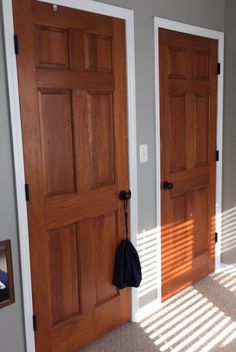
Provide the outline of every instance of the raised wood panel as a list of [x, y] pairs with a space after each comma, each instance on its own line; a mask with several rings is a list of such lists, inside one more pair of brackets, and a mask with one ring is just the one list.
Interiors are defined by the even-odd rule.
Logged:
[[117, 215], [114, 211], [113, 213], [109, 214], [99, 217], [94, 220], [95, 242], [95, 256], [96, 278], [96, 303], [98, 304], [105, 300], [113, 297], [117, 295], [117, 291], [116, 287], [112, 283], [114, 264], [115, 253], [117, 246]]
[[192, 79], [199, 80], [209, 80], [210, 56], [209, 58], [210, 53], [208, 52], [202, 51], [198, 51], [196, 50], [192, 52], [192, 68], [193, 70], [192, 75]]
[[85, 63], [85, 68], [87, 71], [91, 71], [112, 72], [112, 37], [108, 36], [100, 35], [89, 33], [84, 33]]
[[187, 50], [178, 48], [169, 48], [169, 78], [174, 79], [186, 79], [187, 77]]
[[186, 169], [186, 97], [183, 95], [170, 95], [170, 130], [171, 152], [171, 163], [170, 172], [174, 173]]
[[95, 310], [96, 306], [104, 302], [117, 296], [117, 291], [116, 287], [112, 285], [112, 280], [113, 274], [115, 253], [117, 246], [118, 239], [117, 238], [117, 212], [113, 212], [104, 215], [80, 221], [79, 224], [79, 247], [80, 265], [81, 269], [80, 273], [81, 293], [81, 312], [84, 314]]
[[105, 185], [114, 184], [115, 180], [115, 162], [114, 139], [114, 127], [113, 96], [113, 92], [88, 92], [88, 101], [89, 137], [91, 165], [91, 188], [101, 187]]
[[104, 36], [98, 36], [97, 39], [97, 67], [99, 71], [106, 71], [111, 72], [112, 70], [112, 37]]
[[208, 165], [209, 153], [209, 110], [210, 104], [208, 95], [195, 95], [195, 115], [194, 113], [195, 120], [194, 128], [195, 142], [195, 167], [203, 166]]
[[[173, 226], [173, 231], [172, 236], [173, 240], [172, 244], [173, 244], [174, 255], [172, 259], [172, 263], [173, 267], [183, 264], [186, 262], [188, 256], [189, 244], [188, 232], [187, 209], [187, 201], [186, 196], [187, 195], [183, 194], [176, 197], [172, 200], [173, 204], [173, 217], [175, 220]], [[181, 243], [181, 248], [179, 247]]]
[[177, 276], [185, 269], [189, 268], [189, 258], [191, 257], [192, 247], [193, 246], [191, 234], [192, 228], [192, 222], [188, 220], [188, 202], [186, 194], [179, 194], [171, 199], [171, 206], [172, 218], [174, 219], [173, 223], [168, 224], [163, 226], [162, 235], [162, 278], [163, 282], [168, 281], [170, 277]]
[[40, 117], [41, 141], [43, 164], [44, 173], [45, 195], [50, 195], [63, 194], [75, 191], [75, 178], [74, 157], [73, 134], [73, 125], [72, 108], [71, 95], [70, 91], [50, 90], [39, 90], [38, 94]]
[[39, 26], [36, 26], [35, 31], [36, 29], [36, 35], [35, 37], [37, 45], [36, 46], [36, 66], [40, 68], [64, 69], [68, 69], [68, 58], [69, 54], [68, 47], [68, 35], [67, 30], [64, 29]]
[[94, 224], [94, 218], [90, 218], [85, 220], [81, 220], [79, 223], [79, 246], [80, 268], [81, 268], [80, 273], [81, 295], [81, 313], [84, 314], [91, 312], [94, 312], [96, 301], [96, 286], [95, 261]]
[[204, 187], [193, 190], [193, 197], [194, 231], [194, 257], [202, 253], [208, 249], [209, 231], [209, 215], [208, 187]]
[[[53, 325], [65, 320], [73, 315], [79, 313], [79, 296], [78, 279], [79, 275], [77, 241], [77, 224], [73, 224], [53, 231], [48, 232], [48, 240], [50, 271], [51, 283], [50, 281], [51, 291], [51, 321]], [[44, 276], [42, 272], [42, 281], [44, 280]]]

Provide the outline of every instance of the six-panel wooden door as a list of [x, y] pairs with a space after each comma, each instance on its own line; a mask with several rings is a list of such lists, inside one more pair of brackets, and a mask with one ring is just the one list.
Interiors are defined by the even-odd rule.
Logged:
[[30, 0], [14, 1], [14, 23], [19, 43], [19, 53], [17, 60], [20, 95], [26, 180], [29, 185], [29, 195], [28, 210], [34, 312], [37, 318], [36, 345], [37, 352], [73, 352], [112, 329], [129, 320], [130, 316], [130, 289], [119, 291], [112, 283], [115, 251], [120, 241], [124, 236], [123, 205], [118, 197], [120, 190], [128, 190], [128, 172], [126, 70], [125, 25], [123, 20], [84, 12], [68, 8]]
[[216, 173], [216, 120], [217, 98], [217, 41], [206, 38], [160, 29], [159, 33], [160, 67], [160, 95], [161, 127], [161, 192], [162, 252], [162, 296], [163, 300], [213, 271], [214, 267], [215, 232], [215, 195]]

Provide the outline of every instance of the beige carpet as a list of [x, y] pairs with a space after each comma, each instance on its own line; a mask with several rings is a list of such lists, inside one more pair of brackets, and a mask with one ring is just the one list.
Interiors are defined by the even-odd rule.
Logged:
[[80, 351], [82, 352], [150, 352], [154, 351], [169, 352], [206, 352], [210, 351], [217, 352], [221, 351], [232, 352], [236, 352], [236, 267], [229, 266], [219, 273], [213, 274], [181, 292], [164, 303], [161, 309], [154, 312], [148, 317], [139, 323], [132, 324], [130, 323], [123, 325]]

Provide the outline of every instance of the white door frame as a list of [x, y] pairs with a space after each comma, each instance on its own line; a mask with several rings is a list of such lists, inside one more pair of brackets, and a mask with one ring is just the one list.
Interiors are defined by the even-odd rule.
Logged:
[[[18, 84], [16, 60], [13, 37], [14, 33], [14, 26], [12, 6], [12, 1], [8, 0], [2, 0], [3, 8], [4, 37], [5, 43], [7, 71], [8, 89], [10, 105], [10, 113], [12, 133], [16, 189], [18, 221], [18, 225], [20, 248], [23, 297], [23, 305], [25, 329], [26, 346], [27, 352], [35, 352], [35, 345], [32, 318], [33, 313], [32, 304], [32, 296], [31, 277], [29, 247], [28, 231], [27, 208], [25, 198], [25, 179], [23, 153], [23, 149], [20, 114], [20, 106]], [[130, 221], [131, 229], [131, 240], [136, 247], [138, 229], [137, 192], [137, 169], [136, 136], [136, 105], [135, 82], [135, 61], [134, 38], [134, 12], [131, 10], [101, 3], [91, 0], [37, 0], [40, 1], [63, 6], [118, 18], [124, 19], [126, 26], [126, 42], [127, 76], [128, 108], [128, 127], [129, 149], [129, 182], [132, 193], [130, 208], [131, 217]], [[132, 289], [132, 297], [131, 316], [133, 321], [139, 308], [138, 301], [137, 290]]]
[[[160, 162], [160, 98], [159, 75], [159, 45], [158, 32], [160, 28], [171, 30], [218, 40], [218, 60], [221, 64], [221, 72], [218, 76], [217, 107], [217, 149], [219, 152], [219, 160], [216, 167], [216, 231], [218, 234], [218, 241], [215, 247], [215, 271], [220, 270], [221, 260], [221, 225], [222, 203], [222, 182], [223, 132], [223, 97], [224, 53], [224, 34], [223, 32], [211, 30], [165, 19], [157, 17], [154, 17], [154, 39], [155, 61], [155, 104], [156, 126], [156, 187], [157, 217], [158, 241], [159, 246], [158, 247], [159, 258], [161, 258], [161, 194], [160, 185], [161, 181], [160, 172], [161, 167]], [[158, 277], [158, 286], [159, 292], [158, 291], [159, 303], [161, 303], [161, 260], [159, 260]]]

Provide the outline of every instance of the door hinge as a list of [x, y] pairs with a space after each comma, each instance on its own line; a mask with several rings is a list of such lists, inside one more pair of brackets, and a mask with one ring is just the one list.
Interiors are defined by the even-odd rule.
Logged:
[[219, 159], [219, 152], [220, 151], [216, 150], [216, 160], [218, 163]]
[[218, 63], [217, 66], [217, 74], [220, 75], [221, 73], [221, 63]]
[[215, 233], [215, 243], [219, 242], [218, 241], [218, 233]]
[[35, 313], [33, 316], [33, 329], [36, 333], [37, 329], [37, 318]]
[[14, 34], [14, 41], [15, 55], [18, 55], [19, 53], [19, 48], [18, 35], [16, 34]]
[[25, 197], [27, 203], [29, 200], [29, 185], [27, 184], [25, 184]]

